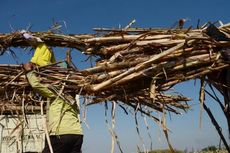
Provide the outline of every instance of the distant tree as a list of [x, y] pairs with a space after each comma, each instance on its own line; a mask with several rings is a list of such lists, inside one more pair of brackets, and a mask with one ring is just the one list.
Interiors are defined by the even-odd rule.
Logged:
[[217, 147], [213, 145], [211, 146], [209, 146], [202, 149], [202, 151], [217, 151]]
[[189, 153], [188, 149], [186, 148], [184, 151], [184, 153]]
[[194, 153], [194, 148], [192, 146], [192, 149], [190, 153]]

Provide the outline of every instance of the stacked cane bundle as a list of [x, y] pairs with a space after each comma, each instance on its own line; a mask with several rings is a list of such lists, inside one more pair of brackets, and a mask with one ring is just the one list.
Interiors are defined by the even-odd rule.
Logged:
[[[229, 63], [224, 60], [222, 52], [227, 50], [230, 46], [229, 36], [230, 32], [230, 27], [227, 25], [217, 28], [214, 25], [200, 29], [135, 29], [131, 28], [123, 29], [94, 29], [99, 33], [96, 35], [69, 35], [55, 34], [50, 32], [38, 33], [27, 32], [31, 35], [39, 38], [48, 45], [53, 46], [76, 48], [83, 53], [90, 56], [97, 56], [98, 58], [95, 66], [91, 68], [85, 69], [80, 71], [73, 68], [64, 69], [56, 66], [48, 66], [37, 69], [37, 74], [44, 83], [53, 84], [58, 93], [71, 94], [79, 94], [92, 98], [90, 104], [94, 104], [106, 101], [115, 101], [138, 109], [147, 113], [142, 106], [146, 106], [147, 110], [155, 110], [160, 111], [167, 110], [173, 112], [178, 113], [177, 109], [188, 109], [189, 107], [186, 102], [190, 99], [178, 94], [168, 95], [167, 92], [173, 86], [183, 81], [204, 77], [214, 71], [220, 71], [229, 67]], [[8, 98], [4, 95], [16, 95], [21, 97], [13, 103], [21, 101], [30, 101], [34, 104], [37, 99], [33, 93], [26, 80], [24, 71], [21, 66], [1, 65], [0, 73], [1, 95], [1, 101], [9, 101], [7, 103], [18, 98]], [[15, 33], [0, 35], [0, 49], [3, 54], [9, 47], [25, 47], [38, 43], [31, 39], [25, 39], [20, 31]]]

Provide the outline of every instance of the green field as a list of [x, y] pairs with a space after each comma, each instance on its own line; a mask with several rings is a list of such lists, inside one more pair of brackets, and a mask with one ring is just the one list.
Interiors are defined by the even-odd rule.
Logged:
[[[175, 150], [175, 153], [229, 153], [224, 149], [220, 150], [216, 149], [214, 150], [208, 150], [194, 151], [189, 151]], [[156, 150], [148, 152], [149, 153], [171, 153], [169, 149], [165, 149], [161, 150]], [[144, 153], [143, 151], [142, 153]]]

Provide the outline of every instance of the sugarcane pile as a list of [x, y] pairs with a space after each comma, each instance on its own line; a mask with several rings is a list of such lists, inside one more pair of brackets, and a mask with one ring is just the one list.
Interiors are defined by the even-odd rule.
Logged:
[[[74, 48], [89, 56], [96, 56], [97, 58], [95, 66], [82, 70], [78, 70], [73, 67], [67, 68], [62, 68], [54, 64], [43, 67], [38, 67], [35, 71], [43, 82], [51, 85], [51, 89], [64, 97], [69, 95], [78, 94], [91, 99], [87, 104], [96, 104], [104, 102], [113, 101], [117, 102], [123, 107], [130, 106], [146, 114], [151, 114], [152, 111], [170, 111], [178, 114], [180, 109], [185, 110], [190, 109], [187, 103], [190, 99], [180, 94], [169, 94], [170, 89], [175, 85], [181, 82], [193, 79], [205, 78], [213, 84], [221, 84], [208, 79], [206, 76], [216, 71], [220, 71], [229, 67], [229, 63], [223, 56], [227, 52], [230, 47], [230, 25], [224, 25], [218, 28], [211, 24], [198, 29], [150, 29], [136, 28], [114, 29], [99, 28], [93, 29], [98, 33], [86, 35], [67, 35], [50, 32], [27, 32], [25, 33], [41, 40], [49, 46]], [[15, 107], [26, 109], [32, 111], [39, 110], [40, 104], [39, 96], [33, 92], [26, 80], [25, 73], [21, 65], [6, 65], [2, 64], [0, 67], [0, 87], [1, 111], [11, 110]], [[28, 47], [39, 42], [33, 39], [25, 39], [24, 32], [20, 31], [8, 34], [0, 34], [0, 50], [2, 55], [12, 47]]]

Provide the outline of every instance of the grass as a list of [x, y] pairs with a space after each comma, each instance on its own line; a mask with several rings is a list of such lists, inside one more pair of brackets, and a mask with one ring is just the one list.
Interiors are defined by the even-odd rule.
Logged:
[[[149, 153], [171, 153], [170, 150], [166, 149], [162, 149], [164, 150], [156, 150], [148, 152]], [[184, 152], [179, 150], [175, 150], [175, 153], [184, 153]]]

